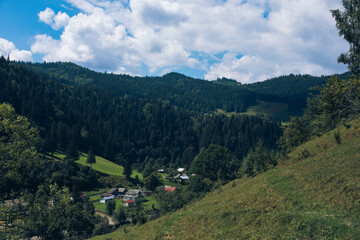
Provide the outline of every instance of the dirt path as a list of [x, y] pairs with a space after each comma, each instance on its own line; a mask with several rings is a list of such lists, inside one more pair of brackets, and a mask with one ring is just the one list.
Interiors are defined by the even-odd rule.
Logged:
[[95, 214], [97, 214], [103, 217], [106, 217], [108, 219], [109, 225], [115, 225], [115, 223], [112, 217], [111, 217], [103, 212], [99, 211], [96, 211]]

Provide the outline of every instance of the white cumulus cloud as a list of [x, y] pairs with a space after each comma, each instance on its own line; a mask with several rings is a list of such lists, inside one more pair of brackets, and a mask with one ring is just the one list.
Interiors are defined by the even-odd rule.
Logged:
[[54, 30], [58, 30], [63, 27], [65, 27], [68, 23], [70, 18], [67, 14], [62, 12], [57, 12], [59, 13], [55, 15], [54, 11], [52, 9], [48, 8], [47, 8], [43, 11], [42, 11], [38, 14], [39, 18], [39, 20], [47, 24], [53, 28]]
[[5, 39], [1, 38], [0, 39], [0, 56], [4, 56], [5, 57], [9, 56], [10, 60], [23, 61], [33, 61], [32, 57], [32, 53], [29, 51], [24, 50], [20, 50], [16, 48], [15, 44]]
[[338, 36], [334, 21], [329, 10], [341, 7], [338, 0], [292, 0], [259, 0], [249, 1], [229, 0], [225, 1], [213, 0], [121, 0], [117, 1], [105, 0], [66, 0], [81, 12], [71, 18], [65, 13], [56, 13], [49, 8], [39, 13], [39, 19], [54, 29], [63, 28], [59, 40], [45, 35], [37, 35], [32, 46], [32, 52], [43, 54], [46, 61], [72, 61], [92, 69], [135, 74], [143, 74], [165, 72], [187, 67], [206, 71], [205, 79], [213, 79], [227, 77], [246, 82], [253, 82], [280, 75], [292, 73], [306, 73], [315, 75], [336, 73], [346, 71], [346, 67], [336, 62], [337, 56], [348, 49], [346, 42]]

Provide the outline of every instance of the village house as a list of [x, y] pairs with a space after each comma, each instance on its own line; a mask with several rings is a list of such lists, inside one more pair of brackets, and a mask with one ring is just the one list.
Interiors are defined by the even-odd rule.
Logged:
[[176, 179], [180, 178], [181, 174], [178, 174], [173, 177], [175, 179]]
[[173, 192], [177, 190], [177, 188], [176, 187], [166, 186], [167, 187], [163, 190], [166, 192]]
[[181, 172], [185, 171], [185, 168], [178, 168], [177, 171], [181, 173]]
[[104, 204], [108, 201], [114, 199], [114, 196], [113, 195], [111, 196], [104, 197], [100, 199], [100, 203], [103, 203]]
[[174, 179], [180, 181], [181, 182], [185, 182], [189, 180], [189, 178], [186, 174], [180, 175], [182, 174], [176, 174], [178, 175], [174, 176]]
[[106, 193], [113, 195], [113, 196], [117, 196], [119, 193], [118, 188], [112, 188]]
[[126, 188], [119, 187], [118, 190], [118, 195], [119, 197], [122, 196], [126, 194]]
[[123, 196], [123, 200], [125, 201], [129, 200], [133, 200], [135, 201], [140, 198], [142, 197], [142, 193], [141, 190], [137, 189], [132, 189], [128, 191], [127, 191], [125, 195]]
[[5, 206], [14, 208], [15, 207], [23, 207], [28, 206], [28, 203], [23, 201], [22, 199], [13, 199], [11, 200], [5, 200], [4, 202]]
[[112, 196], [114, 195], [106, 193], [102, 193], [100, 194], [101, 198]]
[[134, 205], [135, 201], [133, 200], [127, 200], [126, 202], [125, 200], [124, 206], [126, 207], [130, 207]]
[[183, 175], [181, 176], [180, 177], [180, 181], [185, 181], [189, 180], [189, 177], [187, 175]]

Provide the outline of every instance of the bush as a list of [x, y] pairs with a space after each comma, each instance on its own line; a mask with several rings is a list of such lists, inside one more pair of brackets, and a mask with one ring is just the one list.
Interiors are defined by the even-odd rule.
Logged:
[[336, 129], [338, 130], [334, 132], [334, 137], [337, 143], [340, 144], [341, 144], [341, 138], [339, 129]]
[[306, 149], [301, 149], [298, 153], [298, 160], [302, 160], [308, 158], [310, 156], [310, 152]]
[[109, 215], [113, 215], [113, 213], [116, 207], [116, 202], [113, 200], [111, 200], [107, 202], [106, 205], [106, 210]]

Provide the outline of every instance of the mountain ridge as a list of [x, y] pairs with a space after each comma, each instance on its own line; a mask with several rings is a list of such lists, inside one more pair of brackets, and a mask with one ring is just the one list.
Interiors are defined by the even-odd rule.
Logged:
[[[309, 88], [315, 88], [320, 86], [325, 83], [330, 76], [322, 76], [318, 77], [307, 75], [297, 75], [291, 74], [287, 76], [282, 76], [264, 81], [250, 84], [241, 84], [232, 79], [222, 78], [215, 81], [211, 81], [193, 78], [180, 73], [172, 72], [164, 75], [160, 77], [156, 76], [137, 77], [124, 74], [100, 73], [77, 65], [73, 63], [67, 63], [57, 62], [55, 63], [19, 63], [30, 69], [53, 79], [69, 85], [90, 86], [95, 86], [110, 91], [114, 92], [121, 96], [130, 95], [151, 99], [160, 99], [164, 101], [168, 101], [173, 105], [190, 111], [211, 112], [221, 109], [227, 112], [245, 112], [251, 106], [256, 105], [258, 101], [279, 102], [288, 104], [288, 110], [296, 115], [300, 115], [306, 105], [306, 101], [310, 93], [317, 94], [316, 90]], [[350, 73], [340, 74], [343, 79]]]

